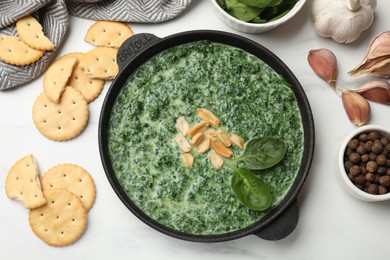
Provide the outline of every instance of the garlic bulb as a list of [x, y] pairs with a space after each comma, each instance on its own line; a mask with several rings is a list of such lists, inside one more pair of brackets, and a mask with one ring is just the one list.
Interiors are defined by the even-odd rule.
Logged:
[[377, 2], [376, 0], [313, 0], [312, 13], [316, 30], [318, 34], [324, 37], [331, 37], [336, 41], [342, 43], [350, 43], [357, 39], [362, 32], [370, 27], [374, 19], [374, 12]]

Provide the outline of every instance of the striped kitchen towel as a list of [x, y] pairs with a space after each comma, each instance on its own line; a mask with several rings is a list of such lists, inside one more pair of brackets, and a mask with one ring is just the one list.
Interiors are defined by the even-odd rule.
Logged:
[[69, 14], [83, 18], [95, 20], [110, 20], [126, 22], [155, 23], [166, 21], [175, 17], [181, 13], [193, 0], [16, 0], [0, 0], [0, 35], [17, 35], [15, 27], [15, 22], [19, 19], [30, 14], [36, 18], [43, 26], [44, 34], [54, 43], [55, 47], [52, 51], [46, 52], [43, 57], [33, 64], [25, 66], [15, 66], [0, 61], [0, 90], [8, 89], [13, 87], [22, 85], [42, 75], [53, 60], [59, 47], [63, 42], [69, 23]]

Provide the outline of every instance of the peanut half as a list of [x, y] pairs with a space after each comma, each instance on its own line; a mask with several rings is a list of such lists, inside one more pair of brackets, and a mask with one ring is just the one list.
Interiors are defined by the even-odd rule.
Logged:
[[183, 153], [181, 157], [182, 161], [184, 165], [187, 169], [191, 168], [192, 164], [193, 166], [194, 158], [191, 153]]
[[191, 146], [187, 140], [184, 136], [176, 136], [174, 140], [175, 140], [175, 141], [178, 145], [180, 149], [184, 152], [190, 152], [191, 148]]
[[214, 151], [211, 151], [210, 154], [210, 161], [213, 167], [217, 170], [221, 169], [223, 167], [224, 161], [223, 157], [222, 157]]
[[206, 152], [210, 149], [211, 143], [210, 139], [206, 139], [208, 138], [204, 139], [202, 143], [198, 146], [196, 150], [197, 152], [197, 153], [201, 154]]
[[202, 132], [198, 132], [200, 133], [195, 134], [192, 139], [192, 144], [193, 146], [197, 146], [201, 144], [201, 143], [204, 139], [205, 137], [203, 133]]
[[203, 120], [208, 122], [214, 126], [216, 126], [220, 125], [220, 120], [210, 111], [206, 109], [202, 108], [198, 108], [197, 110], [199, 118], [201, 118]]
[[233, 156], [233, 152], [228, 148], [221, 143], [219, 142], [212, 142], [212, 146], [215, 152], [222, 156], [227, 158], [231, 158]]
[[213, 128], [210, 128], [204, 131], [204, 133], [205, 137], [211, 140], [212, 141], [218, 141], [217, 133], [216, 132]]
[[230, 136], [229, 137], [232, 143], [242, 150], [244, 149], [244, 145], [245, 145], [244, 139], [239, 136], [235, 134], [230, 134]]
[[216, 133], [218, 137], [222, 144], [223, 144], [227, 147], [230, 147], [231, 146], [231, 142], [227, 134], [221, 129], [220, 129], [216, 131]]
[[209, 129], [210, 123], [206, 121], [200, 121], [202, 122], [198, 123], [191, 128], [188, 134], [191, 138], [195, 136], [194, 135], [198, 133], [198, 132], [202, 132], [206, 130], [208, 127]]
[[190, 125], [187, 120], [186, 120], [184, 116], [182, 116], [177, 119], [177, 127], [181, 133], [182, 133], [184, 137], [185, 136], [187, 135], [190, 129]]

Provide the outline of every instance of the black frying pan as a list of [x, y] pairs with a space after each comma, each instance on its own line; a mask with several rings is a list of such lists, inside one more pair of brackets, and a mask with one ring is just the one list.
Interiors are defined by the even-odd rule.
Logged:
[[[253, 234], [268, 240], [279, 240], [290, 234], [296, 227], [299, 216], [299, 211], [297, 201], [298, 194], [302, 187], [309, 172], [313, 156], [315, 135], [313, 118], [308, 100], [299, 82], [290, 70], [280, 59], [267, 49], [255, 42], [241, 36], [229, 33], [217, 31], [190, 31], [172, 35], [161, 39], [151, 34], [138, 34], [131, 37], [120, 47], [117, 57], [117, 61], [120, 69], [119, 73], [111, 85], [103, 104], [99, 124], [99, 146], [102, 163], [108, 179], [115, 192], [124, 204], [131, 212], [148, 225], [157, 230], [173, 237], [185, 240], [200, 242], [218, 242], [230, 240]], [[251, 226], [236, 231], [218, 235], [194, 235], [177, 231], [160, 224], [142, 212], [129, 198], [123, 190], [114, 173], [108, 153], [107, 136], [107, 128], [112, 108], [119, 92], [130, 75], [141, 65], [146, 61], [160, 52], [175, 46], [201, 40], [207, 40], [236, 47], [254, 55], [265, 62], [289, 82], [297, 98], [303, 122], [304, 136], [304, 150], [301, 165], [296, 178], [288, 193], [278, 206], [267, 215]]]

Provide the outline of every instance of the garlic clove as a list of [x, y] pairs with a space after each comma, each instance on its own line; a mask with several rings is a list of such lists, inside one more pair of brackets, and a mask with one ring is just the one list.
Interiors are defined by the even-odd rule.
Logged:
[[354, 91], [359, 94], [365, 98], [372, 101], [387, 105], [390, 105], [390, 84], [388, 81], [384, 80], [373, 80], [375, 81], [370, 81], [366, 83]]
[[383, 57], [378, 57], [374, 59], [370, 59], [366, 61], [354, 69], [348, 72], [349, 75], [355, 77], [364, 74], [370, 74], [374, 66], [378, 67], [377, 66], [377, 64], [389, 58], [390, 56], [381, 56]]
[[390, 57], [390, 31], [386, 31], [379, 34], [372, 39], [369, 45], [368, 49], [362, 62], [362, 63], [348, 73], [348, 74], [352, 76], [357, 76], [366, 72], [361, 72], [371, 67], [377, 63], [381, 61]]
[[381, 77], [389, 78], [390, 76], [390, 58], [385, 59], [377, 63], [368, 69], [366, 73], [374, 75]]
[[369, 104], [367, 100], [359, 94], [349, 91], [346, 90], [342, 91], [342, 100], [344, 108], [350, 121], [354, 124], [360, 126], [364, 125], [368, 120], [370, 116], [371, 113], [371, 109]]
[[337, 59], [333, 52], [327, 49], [322, 48], [322, 49], [313, 50], [309, 51], [308, 58], [307, 58], [310, 65], [313, 70], [318, 76], [324, 80], [334, 89], [335, 89], [337, 74], [338, 73], [337, 66]]

